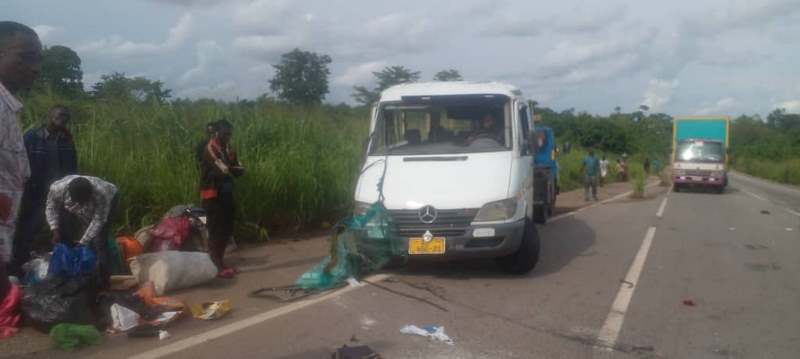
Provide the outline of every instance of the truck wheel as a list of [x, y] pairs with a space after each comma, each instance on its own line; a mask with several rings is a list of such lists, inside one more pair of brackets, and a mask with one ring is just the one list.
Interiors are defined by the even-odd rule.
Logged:
[[540, 239], [535, 224], [530, 220], [526, 218], [522, 241], [517, 251], [507, 256], [497, 258], [496, 263], [506, 273], [521, 275], [530, 272], [536, 265], [539, 259], [540, 245]]
[[545, 204], [541, 204], [543, 205], [535, 205], [534, 208], [534, 221], [539, 224], [546, 224], [547, 221], [549, 216], [549, 206]]

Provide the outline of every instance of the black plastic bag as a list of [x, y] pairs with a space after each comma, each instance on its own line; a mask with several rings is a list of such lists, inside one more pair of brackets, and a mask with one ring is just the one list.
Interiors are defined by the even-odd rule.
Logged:
[[95, 325], [95, 316], [92, 310], [96, 304], [95, 299], [96, 289], [91, 278], [86, 276], [71, 278], [48, 278], [38, 283], [33, 284], [24, 290], [21, 309], [26, 323], [36, 329], [47, 334], [53, 325], [63, 323]]

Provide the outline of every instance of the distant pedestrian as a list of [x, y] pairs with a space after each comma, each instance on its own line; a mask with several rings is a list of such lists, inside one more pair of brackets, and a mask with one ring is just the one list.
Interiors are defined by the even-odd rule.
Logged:
[[591, 191], [591, 199], [598, 201], [597, 193], [598, 177], [600, 169], [599, 168], [599, 160], [595, 157], [593, 148], [588, 148], [588, 155], [583, 159], [581, 169], [584, 175], [585, 200], [590, 201], [590, 189]]
[[650, 173], [650, 168], [651, 164], [649, 158], [645, 158], [644, 163], [643, 161], [643, 166], [645, 173], [645, 175], [649, 175]]
[[118, 201], [118, 191], [115, 185], [102, 179], [88, 176], [69, 175], [53, 183], [50, 187], [47, 199], [46, 212], [47, 221], [52, 233], [52, 244], [62, 243], [68, 246], [81, 245], [90, 246], [94, 251], [97, 257], [97, 289], [108, 289], [110, 285], [110, 257], [108, 247], [108, 242], [112, 235], [111, 231]]
[[209, 254], [218, 270], [218, 278], [231, 278], [236, 275], [237, 270], [224, 265], [224, 255], [227, 244], [233, 233], [235, 216], [235, 206], [233, 190], [234, 177], [239, 177], [245, 172], [230, 143], [233, 127], [227, 120], [221, 120], [217, 122], [215, 135], [208, 143], [203, 154], [200, 173], [202, 206], [207, 212], [209, 236]]
[[67, 175], [77, 174], [77, 155], [72, 136], [67, 127], [71, 117], [70, 112], [65, 106], [57, 105], [50, 108], [46, 125], [26, 131], [24, 141], [32, 175], [26, 185], [19, 217], [18, 227], [15, 235], [12, 268], [12, 274], [21, 275], [21, 266], [30, 259], [30, 253], [33, 242], [45, 226], [45, 207], [50, 186], [53, 182]]
[[600, 184], [601, 186], [605, 184], [607, 175], [608, 175], [608, 169], [609, 163], [605, 155], [603, 155], [599, 163], [600, 169]]
[[0, 302], [4, 299], [11, 287], [6, 270], [7, 263], [11, 260], [13, 249], [13, 240], [20, 206], [25, 184], [30, 174], [30, 170], [18, 117], [23, 107], [22, 103], [13, 95], [31, 87], [40, 73], [42, 45], [35, 31], [29, 27], [15, 22], [0, 21]]

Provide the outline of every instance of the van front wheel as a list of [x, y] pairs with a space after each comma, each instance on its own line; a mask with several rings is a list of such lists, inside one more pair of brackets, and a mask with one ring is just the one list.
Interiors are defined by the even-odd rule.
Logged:
[[517, 251], [507, 256], [497, 258], [496, 263], [502, 270], [508, 273], [521, 275], [530, 272], [536, 265], [539, 259], [540, 243], [540, 239], [535, 225], [531, 220], [526, 218], [522, 240]]

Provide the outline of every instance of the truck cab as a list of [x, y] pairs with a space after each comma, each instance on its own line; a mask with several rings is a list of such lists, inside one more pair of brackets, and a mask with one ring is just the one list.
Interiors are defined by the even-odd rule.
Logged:
[[406, 247], [411, 260], [441, 258], [455, 259], [478, 258], [495, 258], [499, 266], [507, 272], [522, 273], [530, 271], [538, 261], [539, 239], [533, 219], [533, 161], [531, 113], [519, 90], [511, 85], [493, 82], [434, 82], [397, 85], [384, 91], [372, 112], [366, 159], [355, 190], [356, 213], [364, 212], [373, 202], [382, 201], [392, 219], [402, 246]]
[[708, 117], [683, 117], [674, 119], [674, 129], [672, 175], [675, 192], [691, 187], [703, 187], [710, 188], [719, 193], [723, 193], [728, 183], [727, 172], [727, 150], [729, 142], [729, 135], [730, 119], [725, 116], [712, 116]]

